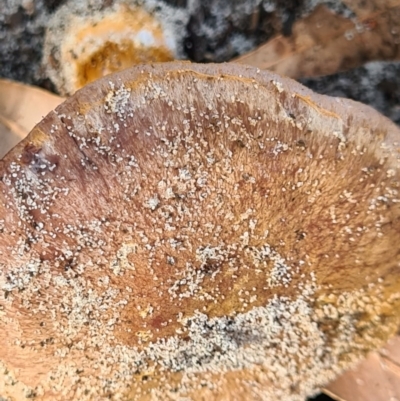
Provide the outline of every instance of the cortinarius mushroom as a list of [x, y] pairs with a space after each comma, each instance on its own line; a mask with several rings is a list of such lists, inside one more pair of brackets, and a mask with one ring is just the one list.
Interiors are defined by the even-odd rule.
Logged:
[[302, 400], [394, 334], [399, 323], [400, 284], [399, 129], [372, 109], [352, 101], [318, 96], [292, 80], [238, 65], [170, 64], [137, 67], [102, 79], [82, 89], [46, 117], [31, 133], [1, 161], [0, 219], [0, 342], [0, 395], [17, 399], [34, 396], [39, 400]]
[[85, 85], [108, 74], [119, 71], [137, 64], [143, 63], [171, 61], [180, 55], [176, 32], [178, 28], [183, 29], [181, 24], [185, 21], [181, 11], [169, 7], [164, 3], [155, 1], [140, 5], [134, 0], [116, 0], [112, 6], [106, 6], [103, 1], [96, 4], [87, 0], [70, 0], [54, 14], [47, 28], [44, 46], [43, 65], [47, 75], [53, 82], [60, 93], [65, 94], [72, 94]]

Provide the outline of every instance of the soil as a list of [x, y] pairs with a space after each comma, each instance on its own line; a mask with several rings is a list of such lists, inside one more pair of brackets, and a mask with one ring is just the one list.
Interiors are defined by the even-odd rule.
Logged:
[[362, 102], [373, 107], [388, 117], [397, 124], [400, 125], [400, 62], [371, 62], [361, 67], [345, 72], [324, 77], [304, 79], [300, 82], [317, 92], [333, 96], [348, 98]]

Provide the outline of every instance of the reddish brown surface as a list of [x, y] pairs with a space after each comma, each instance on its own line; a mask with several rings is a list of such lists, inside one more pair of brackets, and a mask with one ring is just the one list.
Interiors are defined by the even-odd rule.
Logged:
[[92, 399], [119, 398], [147, 399], [152, 396], [224, 399], [300, 399], [385, 340], [397, 328], [400, 222], [397, 192], [399, 188], [399, 129], [368, 107], [353, 102], [319, 96], [291, 80], [237, 65], [195, 65], [184, 63], [138, 67], [88, 85], [47, 116], [27, 137], [0, 162], [0, 216], [2, 220], [0, 248], [1, 320], [0, 339], [7, 345], [0, 350], [0, 360], [8, 370], [0, 380], [0, 391], [17, 397], [30, 391], [40, 399]]

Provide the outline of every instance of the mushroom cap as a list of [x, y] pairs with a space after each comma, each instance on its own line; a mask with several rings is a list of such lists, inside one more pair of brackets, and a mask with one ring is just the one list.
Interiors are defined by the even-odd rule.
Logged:
[[[118, 0], [111, 6], [104, 5], [100, 2], [96, 5], [86, 0], [71, 0], [57, 11], [48, 24], [44, 46], [43, 66], [47, 76], [51, 79], [60, 93], [70, 95], [85, 85], [111, 73], [123, 70], [136, 64], [171, 61], [180, 55], [174, 19], [170, 17], [171, 12], [170, 8], [161, 4], [158, 12], [129, 0]], [[156, 7], [157, 3], [152, 6]]]
[[169, 63], [135, 67], [99, 80], [83, 88], [48, 115], [0, 163], [0, 289], [0, 394], [7, 397], [35, 396], [39, 400], [149, 400], [153, 399], [224, 400], [302, 400], [393, 335], [399, 323], [400, 283], [399, 128], [370, 108], [353, 101], [317, 95], [294, 81], [248, 67], [233, 64], [207, 65]]

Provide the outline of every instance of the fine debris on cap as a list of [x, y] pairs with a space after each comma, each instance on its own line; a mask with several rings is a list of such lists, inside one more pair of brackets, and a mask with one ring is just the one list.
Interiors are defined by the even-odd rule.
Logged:
[[83, 88], [52, 112], [16, 147], [0, 161], [0, 394], [5, 397], [34, 397], [38, 400], [177, 400], [303, 400], [394, 334], [399, 323], [400, 285], [399, 128], [372, 109], [352, 101], [319, 96], [290, 79], [236, 64], [208, 65], [171, 63], [133, 68], [104, 78]]

